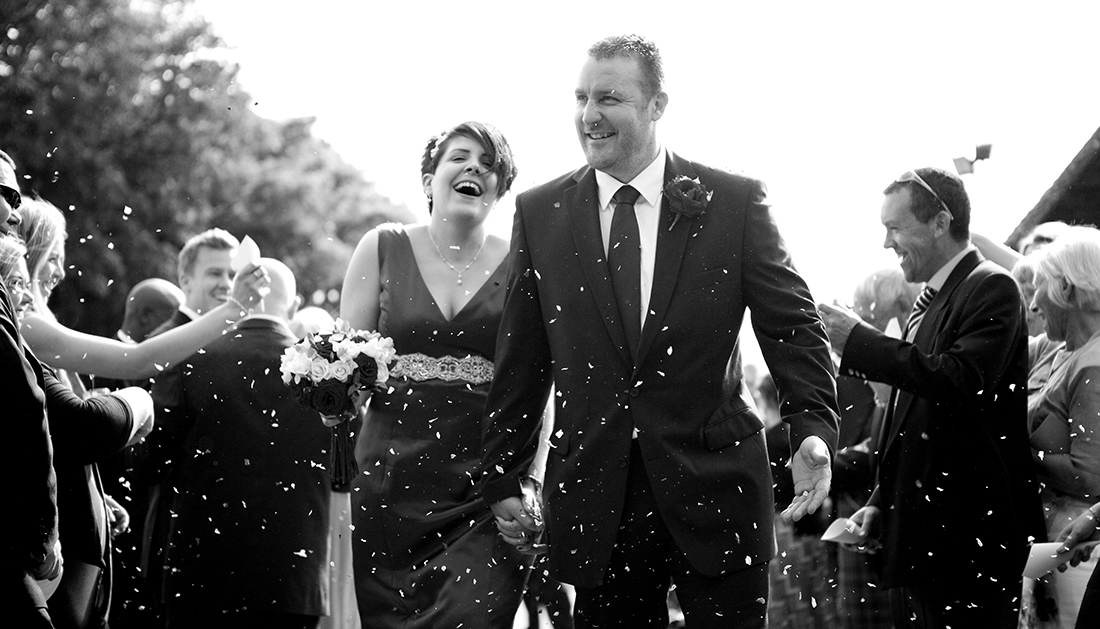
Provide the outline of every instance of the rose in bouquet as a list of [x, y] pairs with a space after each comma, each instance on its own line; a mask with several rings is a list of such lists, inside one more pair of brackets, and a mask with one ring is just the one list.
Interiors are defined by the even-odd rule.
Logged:
[[352, 421], [374, 391], [383, 389], [389, 376], [389, 367], [396, 356], [392, 340], [377, 333], [352, 329], [348, 322], [337, 319], [332, 330], [313, 333], [284, 351], [280, 366], [283, 382], [290, 388], [293, 398], [302, 406], [318, 411], [326, 425], [333, 431], [331, 473], [335, 485], [344, 486], [358, 473], [352, 450]]

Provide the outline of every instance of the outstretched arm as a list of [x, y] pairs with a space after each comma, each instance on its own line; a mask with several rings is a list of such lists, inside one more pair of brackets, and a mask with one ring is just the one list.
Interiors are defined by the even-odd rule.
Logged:
[[28, 313], [21, 325], [21, 331], [26, 342], [42, 361], [54, 367], [104, 377], [135, 380], [154, 377], [168, 366], [182, 361], [199, 349], [223, 334], [227, 328], [247, 314], [247, 310], [260, 301], [268, 283], [268, 277], [261, 267], [249, 266], [235, 277], [230, 299], [194, 321], [136, 344], [130, 344], [73, 330], [40, 314]]

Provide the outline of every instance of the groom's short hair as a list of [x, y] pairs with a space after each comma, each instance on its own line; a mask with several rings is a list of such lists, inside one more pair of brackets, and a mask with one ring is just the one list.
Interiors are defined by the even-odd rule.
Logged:
[[639, 35], [629, 34], [608, 37], [597, 42], [590, 47], [588, 51], [589, 55], [597, 60], [611, 58], [618, 56], [631, 57], [637, 60], [644, 76], [645, 83], [643, 87], [647, 97], [652, 98], [663, 90], [663, 66], [659, 50], [653, 42]]

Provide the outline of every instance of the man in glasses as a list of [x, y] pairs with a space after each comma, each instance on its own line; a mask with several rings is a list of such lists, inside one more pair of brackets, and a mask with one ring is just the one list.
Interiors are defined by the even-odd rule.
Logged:
[[1029, 536], [1042, 537], [1044, 529], [1026, 429], [1027, 327], [1021, 297], [1010, 275], [982, 257], [969, 240], [970, 201], [959, 177], [942, 169], [926, 168], [906, 172], [886, 188], [880, 219], [887, 232], [883, 246], [895, 250], [907, 281], [925, 283], [901, 339], [886, 336], [843, 307], [819, 305], [834, 348], [842, 357], [841, 372], [893, 386], [877, 451], [879, 459], [878, 483], [867, 505], [852, 516], [866, 542], [852, 549], [883, 553], [883, 583], [890, 590], [897, 627], [1015, 627]]
[[[52, 463], [52, 446], [48, 429], [41, 366], [23, 344], [6, 287], [0, 281], [0, 380], [4, 387], [5, 411], [5, 435], [19, 454], [0, 457], [0, 475], [4, 480], [10, 504], [18, 505], [19, 517], [9, 519], [10, 532], [6, 536], [2, 562], [3, 582], [0, 591], [9, 602], [10, 620], [14, 627], [52, 627], [45, 600], [36, 579], [58, 579], [61, 568], [56, 499], [56, 478]], [[0, 152], [0, 233], [11, 233], [20, 221], [17, 211], [21, 201], [14, 162], [4, 151]]]

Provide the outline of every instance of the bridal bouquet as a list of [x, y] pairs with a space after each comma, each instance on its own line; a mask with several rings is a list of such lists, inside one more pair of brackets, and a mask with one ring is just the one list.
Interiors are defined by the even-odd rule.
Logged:
[[313, 333], [285, 350], [280, 365], [283, 382], [290, 388], [293, 397], [299, 404], [322, 413], [324, 423], [332, 428], [331, 476], [335, 485], [344, 486], [358, 473], [351, 444], [352, 421], [374, 391], [383, 389], [389, 376], [389, 366], [396, 356], [391, 338], [382, 337], [379, 333], [355, 330], [345, 321], [337, 319], [332, 330]]

